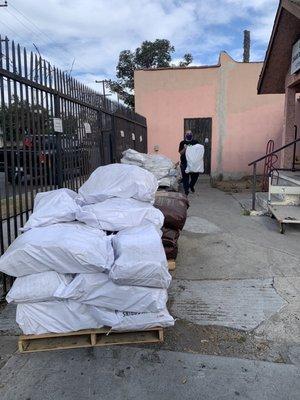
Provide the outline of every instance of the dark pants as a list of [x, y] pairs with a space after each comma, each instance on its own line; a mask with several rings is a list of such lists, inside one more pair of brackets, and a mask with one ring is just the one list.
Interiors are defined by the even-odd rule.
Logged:
[[199, 173], [187, 173], [185, 172], [186, 166], [181, 165], [182, 181], [185, 194], [188, 194], [190, 188], [193, 189], [198, 179], [199, 175]]

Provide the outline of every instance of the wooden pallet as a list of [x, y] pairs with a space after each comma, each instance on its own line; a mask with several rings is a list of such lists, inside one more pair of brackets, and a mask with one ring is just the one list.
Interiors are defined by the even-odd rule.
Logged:
[[168, 267], [169, 271], [171, 271], [175, 270], [176, 266], [176, 264], [175, 260], [168, 260]]
[[91, 347], [117, 345], [139, 343], [160, 343], [164, 341], [163, 328], [153, 328], [145, 331], [123, 332], [114, 332], [109, 329], [101, 328], [102, 329], [81, 330], [81, 331], [65, 333], [53, 333], [38, 335], [21, 335], [18, 341], [18, 345], [20, 353], [38, 352], [43, 351], [69, 349]]

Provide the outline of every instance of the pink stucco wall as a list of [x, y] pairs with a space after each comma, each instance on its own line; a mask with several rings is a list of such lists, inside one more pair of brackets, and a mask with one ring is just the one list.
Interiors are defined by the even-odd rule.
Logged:
[[247, 166], [248, 162], [264, 154], [267, 141], [271, 139], [275, 139], [275, 145], [281, 145], [282, 141], [284, 102], [284, 95], [257, 95], [257, 83], [262, 63], [237, 63], [225, 53], [221, 53], [219, 65], [210, 67], [178, 69], [145, 70], [135, 71], [135, 97], [136, 111], [147, 118], [148, 130], [148, 151], [153, 152], [155, 144], [159, 146], [159, 153], [167, 155], [175, 161], [179, 161], [178, 145], [183, 136], [184, 118], [212, 117], [212, 139], [211, 172], [212, 176], [237, 177], [250, 174], [250, 170]]

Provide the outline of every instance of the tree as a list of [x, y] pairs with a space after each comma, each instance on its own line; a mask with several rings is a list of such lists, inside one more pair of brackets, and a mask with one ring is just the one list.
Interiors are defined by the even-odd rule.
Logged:
[[188, 53], [184, 55], [183, 60], [184, 61], [180, 61], [179, 64], [180, 67], [187, 67], [191, 62], [192, 64], [193, 59], [192, 55], [189, 53]]
[[51, 125], [49, 111], [40, 105], [36, 104], [31, 104], [25, 100], [21, 101], [17, 95], [13, 95], [10, 105], [4, 104], [0, 107], [0, 131], [1, 135], [6, 141], [10, 143], [23, 140], [25, 136], [33, 134], [32, 133], [34, 129], [37, 135], [43, 132], [48, 135], [51, 130]]
[[[36, 102], [32, 103], [27, 100], [21, 100], [17, 95], [13, 95], [10, 104], [3, 104], [0, 108], [0, 136], [7, 141], [5, 142], [12, 143], [18, 141], [23, 141], [25, 137], [32, 137], [34, 133], [38, 137], [42, 138], [45, 136], [53, 134], [53, 126], [52, 117], [49, 110]], [[71, 114], [62, 115], [63, 130], [65, 135], [73, 136], [78, 134], [78, 122], [77, 117]]]
[[[119, 97], [130, 107], [134, 108], [134, 70], [137, 69], [147, 68], [147, 69], [151, 68], [174, 67], [171, 63], [172, 59], [172, 53], [174, 53], [175, 49], [167, 39], [157, 39], [154, 41], [145, 41], [134, 51], [126, 50], [120, 51], [119, 60], [116, 69], [117, 73], [116, 74], [117, 80], [110, 80], [107, 84], [111, 91], [118, 93]], [[179, 64], [180, 67], [187, 67], [193, 60], [192, 55], [188, 53], [184, 55], [183, 59]]]

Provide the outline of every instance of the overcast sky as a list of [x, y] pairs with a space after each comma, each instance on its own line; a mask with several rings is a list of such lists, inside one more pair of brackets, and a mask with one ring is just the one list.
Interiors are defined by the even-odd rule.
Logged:
[[[34, 42], [42, 56], [63, 69], [69, 70], [75, 58], [72, 74], [91, 86], [95, 87], [94, 79], [113, 78], [120, 50], [135, 49], [142, 41], [162, 38], [169, 39], [176, 49], [174, 56], [175, 62], [187, 52], [192, 53], [195, 65], [212, 64], [217, 62], [219, 51], [226, 50], [235, 60], [241, 60], [242, 54], [243, 30], [248, 28], [251, 32], [251, 61], [263, 60], [279, 0], [42, 0], [8, 0], [8, 7], [0, 8], [0, 33], [8, 36], [31, 50]], [[5, 2], [0, 0], [0, 5]]]

